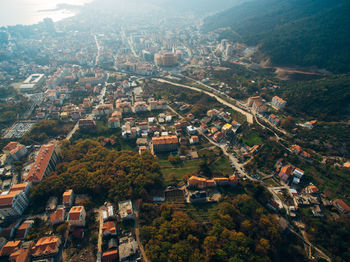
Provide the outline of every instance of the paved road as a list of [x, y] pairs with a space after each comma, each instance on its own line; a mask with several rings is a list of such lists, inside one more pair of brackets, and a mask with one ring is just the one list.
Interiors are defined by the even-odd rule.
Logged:
[[98, 209], [98, 215], [97, 220], [99, 224], [99, 228], [97, 252], [97, 257], [96, 261], [99, 262], [101, 262], [102, 254], [102, 236], [103, 220], [102, 211], [104, 207], [105, 206], [103, 206]]
[[100, 50], [101, 48], [98, 42], [97, 36], [95, 34], [94, 37], [97, 49], [97, 55], [95, 61], [95, 65], [98, 65], [99, 61], [100, 54]]
[[142, 256], [142, 260], [145, 262], [147, 262], [149, 261], [146, 255], [144, 248], [140, 239], [139, 221], [139, 206], [138, 201], [134, 201], [133, 207], [134, 205], [135, 219], [135, 228], [134, 226], [135, 232], [136, 240], [138, 244]]
[[255, 123], [254, 122], [254, 119], [252, 114], [247, 112], [236, 106], [235, 106], [221, 98], [214, 94], [210, 92], [203, 90], [199, 88], [181, 84], [176, 83], [166, 80], [159, 78], [158, 78], [153, 79], [159, 82], [164, 83], [165, 83], [177, 86], [182, 87], [193, 90], [195, 91], [204, 93], [210, 96], [215, 98], [216, 100], [222, 104], [227, 106], [236, 111], [246, 116], [247, 118], [247, 122], [251, 124]]

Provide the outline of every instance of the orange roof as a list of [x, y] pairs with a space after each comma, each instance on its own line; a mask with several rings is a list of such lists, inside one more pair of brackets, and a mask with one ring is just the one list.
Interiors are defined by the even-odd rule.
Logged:
[[206, 180], [207, 186], [208, 187], [215, 186], [215, 181], [213, 180]]
[[28, 248], [26, 249], [21, 249], [16, 252], [16, 254], [13, 254], [12, 253], [10, 258], [14, 255], [15, 255], [14, 259], [13, 260], [15, 259], [16, 262], [29, 262], [30, 260], [30, 249]]
[[152, 139], [152, 143], [155, 144], [172, 144], [176, 143], [176, 144], [178, 143], [178, 139], [177, 136], [174, 135], [172, 136], [153, 137]]
[[204, 178], [199, 177], [195, 176], [191, 176], [188, 181], [189, 183], [193, 183], [197, 181], [200, 182], [204, 182], [208, 181]]
[[26, 179], [26, 181], [41, 181], [44, 175], [46, 169], [50, 160], [55, 149], [55, 144], [49, 144], [41, 146], [40, 150], [35, 162], [30, 170]]
[[116, 250], [108, 251], [109, 252], [104, 252], [102, 255], [102, 261], [113, 261], [111, 260], [115, 261], [114, 260], [116, 261], [118, 253], [118, 252], [117, 248]]
[[40, 238], [32, 249], [32, 256], [37, 257], [35, 256], [47, 255], [51, 255], [55, 254], [59, 251], [59, 247], [61, 243], [61, 239], [59, 237], [55, 236], [48, 236], [50, 237], [46, 237]]
[[76, 206], [72, 207], [70, 211], [68, 216], [68, 220], [80, 220], [80, 215], [83, 210], [84, 207], [82, 206]]
[[3, 151], [10, 151], [16, 148], [19, 144], [18, 142], [9, 142], [3, 149]]
[[12, 207], [12, 203], [14, 196], [20, 193], [20, 191], [12, 191], [11, 193], [11, 190], [8, 194], [4, 195], [0, 195], [0, 208]]
[[16, 231], [16, 238], [19, 239], [24, 239], [26, 232], [30, 226], [35, 222], [32, 221], [26, 221], [24, 222], [20, 225]]
[[290, 165], [285, 165], [287, 166], [283, 166], [281, 170], [281, 174], [282, 173], [289, 175], [291, 174], [293, 167]]
[[337, 199], [333, 201], [333, 203], [339, 206], [346, 212], [350, 212], [350, 206], [346, 204], [343, 200], [339, 199]]
[[238, 183], [239, 179], [238, 176], [234, 175], [231, 175], [229, 178], [231, 182], [236, 183]]
[[281, 98], [277, 96], [272, 97], [277, 100], [281, 103], [287, 102]]
[[62, 202], [65, 203], [69, 203], [69, 201], [71, 197], [72, 193], [73, 195], [73, 190], [71, 189], [69, 190], [68, 190], [63, 193], [63, 197]]
[[112, 221], [108, 221], [104, 223], [103, 224], [103, 228], [102, 226], [103, 234], [105, 234], [109, 232], [113, 234], [117, 233], [116, 232], [116, 227], [114, 222]]
[[229, 179], [225, 177], [215, 177], [214, 180], [215, 182], [224, 183], [228, 183], [229, 181]]
[[25, 183], [17, 184], [12, 186], [10, 190], [10, 192], [21, 191], [22, 191], [27, 187], [28, 183], [27, 182]]
[[343, 164], [345, 165], [342, 165], [346, 168], [350, 168], [350, 161], [349, 161]]
[[54, 223], [56, 221], [63, 221], [64, 219], [64, 209], [62, 208], [58, 208], [55, 212], [51, 214], [50, 219], [51, 223]]
[[2, 248], [0, 252], [0, 256], [4, 256], [9, 255], [15, 252], [19, 247], [21, 243], [21, 241], [19, 240], [15, 241], [8, 241]]
[[302, 151], [302, 148], [298, 145], [295, 144], [291, 146], [292, 150], [294, 150], [300, 152]]

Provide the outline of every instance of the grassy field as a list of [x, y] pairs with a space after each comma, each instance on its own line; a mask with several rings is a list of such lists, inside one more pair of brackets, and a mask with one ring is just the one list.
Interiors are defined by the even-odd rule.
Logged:
[[253, 146], [258, 144], [262, 144], [263, 142], [262, 138], [257, 135], [259, 134], [253, 133], [252, 133], [248, 135], [243, 137], [243, 143], [248, 145], [249, 146]]
[[179, 166], [175, 167], [166, 159], [159, 159], [159, 163], [165, 180], [165, 183], [168, 184], [170, 183], [173, 177], [175, 177], [177, 181], [181, 183], [182, 179], [186, 174], [191, 173], [197, 170], [199, 165], [200, 160], [199, 159], [189, 160], [183, 161]]

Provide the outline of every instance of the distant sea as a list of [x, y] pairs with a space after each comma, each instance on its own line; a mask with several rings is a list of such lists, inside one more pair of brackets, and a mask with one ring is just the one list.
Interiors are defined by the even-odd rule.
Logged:
[[52, 18], [55, 22], [75, 15], [75, 12], [71, 10], [55, 10], [58, 4], [83, 5], [87, 3], [92, 2], [92, 0], [0, 0], [0, 26], [16, 25], [17, 24], [29, 25], [37, 23], [41, 21], [45, 18]]

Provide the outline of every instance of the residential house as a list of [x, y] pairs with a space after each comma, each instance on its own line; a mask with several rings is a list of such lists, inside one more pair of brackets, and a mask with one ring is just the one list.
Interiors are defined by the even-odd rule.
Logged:
[[118, 246], [119, 252], [119, 261], [134, 261], [136, 260], [138, 248], [137, 247], [137, 243], [134, 238], [130, 237], [124, 237], [119, 240], [119, 248]]
[[70, 210], [68, 214], [67, 220], [70, 226], [85, 226], [86, 218], [86, 212], [84, 206], [73, 206]]
[[68, 190], [67, 190], [63, 193], [62, 200], [62, 204], [66, 207], [71, 207], [73, 204], [74, 199], [75, 195], [72, 189]]
[[268, 119], [271, 123], [277, 126], [280, 125], [281, 121], [280, 120], [276, 115], [272, 114], [271, 113]]
[[60, 252], [61, 240], [58, 236], [50, 236], [46, 237], [43, 237], [39, 239], [36, 243], [31, 249], [32, 260], [33, 262], [50, 261], [56, 261]]
[[102, 262], [113, 262], [117, 261], [118, 255], [118, 249], [114, 249], [116, 250], [113, 250], [105, 252], [102, 253]]
[[220, 142], [223, 137], [224, 137], [223, 133], [219, 131], [220, 132], [216, 132], [213, 136], [213, 140], [216, 142]]
[[14, 161], [18, 161], [24, 156], [27, 154], [27, 150], [25, 146], [17, 142], [10, 142], [3, 148], [3, 152], [12, 160]]
[[188, 186], [194, 187], [197, 188], [202, 189], [207, 187], [207, 180], [205, 178], [201, 178], [196, 176], [191, 176], [188, 180]]
[[114, 221], [108, 221], [103, 223], [102, 231], [103, 233], [103, 237], [116, 237], [117, 235], [117, 231], [116, 226]]
[[29, 202], [28, 198], [24, 190], [19, 190], [15, 189], [13, 190], [9, 189], [11, 190], [6, 194], [4, 194], [0, 195], [0, 215], [6, 218], [13, 216], [18, 216], [22, 215], [27, 206], [28, 206]]
[[350, 206], [342, 200], [340, 199], [336, 199], [332, 201], [333, 205], [335, 206], [340, 213], [346, 214], [350, 213]]
[[57, 225], [55, 224], [63, 223], [65, 220], [65, 209], [62, 207], [58, 207], [60, 208], [57, 208], [55, 212], [53, 212], [50, 216], [50, 221], [52, 225]]
[[154, 153], [167, 152], [177, 151], [178, 149], [178, 140], [177, 136], [173, 135], [170, 136], [157, 137], [153, 137], [152, 140], [152, 149]]
[[263, 113], [267, 111], [267, 107], [263, 102], [259, 101], [254, 101], [252, 105], [252, 108], [253, 112], [258, 113]]
[[273, 107], [274, 107], [279, 110], [283, 109], [286, 106], [287, 102], [281, 98], [277, 96], [274, 96], [271, 103]]
[[27, 182], [39, 183], [46, 176], [51, 172], [53, 171], [55, 167], [58, 160], [58, 156], [56, 152], [56, 144], [45, 144], [47, 145], [42, 145], [38, 154], [35, 162], [32, 166], [25, 180]]
[[22, 241], [18, 240], [14, 241], [9, 241], [1, 248], [0, 253], [0, 257], [4, 257], [9, 256], [13, 253], [17, 251], [20, 247], [22, 243]]
[[112, 117], [108, 119], [108, 127], [111, 129], [120, 128], [121, 124], [120, 126], [120, 119], [117, 117]]
[[306, 189], [305, 187], [302, 192], [306, 194], [315, 195], [319, 193], [319, 189], [314, 185], [311, 182], [308, 187], [307, 185]]
[[123, 221], [136, 218], [135, 217], [134, 210], [133, 211], [132, 201], [130, 200], [125, 200], [127, 201], [122, 201], [118, 202], [118, 204], [119, 214], [122, 220]]
[[32, 220], [26, 220], [17, 228], [16, 233], [16, 239], [25, 240], [28, 235], [30, 229], [34, 223], [34, 221]]
[[286, 182], [288, 180], [292, 173], [294, 168], [293, 167], [293, 166], [289, 164], [284, 166], [283, 166], [279, 174], [278, 175], [280, 178], [281, 179]]
[[253, 96], [255, 97], [250, 97], [248, 98], [248, 102], [247, 102], [249, 107], [251, 107], [255, 101], [260, 101], [261, 103], [262, 99], [261, 96]]
[[199, 140], [198, 136], [192, 136], [190, 139], [190, 144], [195, 144], [199, 143]]

